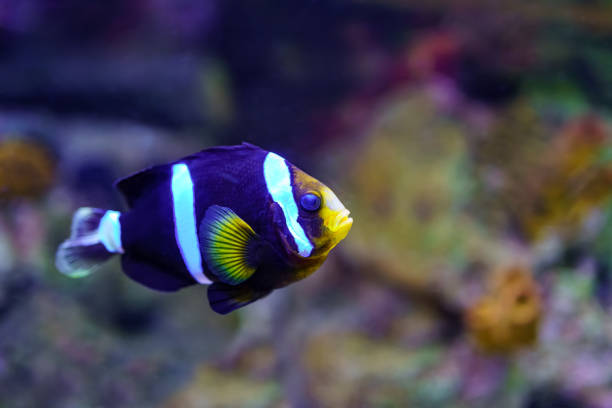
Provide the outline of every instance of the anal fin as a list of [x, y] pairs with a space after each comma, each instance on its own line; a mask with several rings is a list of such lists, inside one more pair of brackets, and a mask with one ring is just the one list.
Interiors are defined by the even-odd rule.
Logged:
[[251, 288], [246, 285], [233, 286], [217, 282], [209, 286], [207, 291], [210, 307], [216, 312], [220, 314], [226, 314], [245, 306], [255, 301], [268, 295], [272, 291], [259, 291]]

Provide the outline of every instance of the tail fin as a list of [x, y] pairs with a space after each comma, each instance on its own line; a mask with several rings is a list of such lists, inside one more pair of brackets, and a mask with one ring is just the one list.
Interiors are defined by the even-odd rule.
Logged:
[[120, 213], [116, 211], [107, 211], [100, 209], [83, 207], [76, 211], [73, 217], [70, 237], [59, 246], [56, 255], [56, 266], [60, 272], [71, 277], [80, 277], [87, 276], [115, 254], [124, 252], [121, 241], [121, 228], [119, 219]]

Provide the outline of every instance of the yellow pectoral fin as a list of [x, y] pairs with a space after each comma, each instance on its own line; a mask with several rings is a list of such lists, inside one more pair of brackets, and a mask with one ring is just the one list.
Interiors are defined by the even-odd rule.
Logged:
[[205, 262], [214, 275], [223, 282], [230, 285], [237, 285], [245, 281], [252, 276], [257, 268], [249, 263], [249, 252], [254, 248], [253, 244], [259, 239], [257, 235], [248, 224], [229, 208], [214, 205], [209, 207], [200, 225], [200, 246]]

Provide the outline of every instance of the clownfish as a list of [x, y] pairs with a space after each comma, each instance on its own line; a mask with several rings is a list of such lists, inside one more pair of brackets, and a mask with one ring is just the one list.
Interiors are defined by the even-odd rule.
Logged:
[[229, 313], [267, 295], [272, 291], [307, 277], [320, 267], [332, 249], [347, 236], [353, 222], [349, 212], [330, 188], [278, 155], [247, 143], [241, 145], [213, 147], [171, 163], [151, 167], [117, 181], [114, 185], [126, 200], [130, 210], [124, 212], [82, 207], [74, 214], [70, 237], [59, 246], [56, 256], [56, 265], [59, 271], [71, 277], [81, 277], [89, 274], [114, 255], [121, 255], [122, 270], [132, 279], [154, 290], [173, 291], [194, 284], [208, 285], [208, 299], [212, 309], [219, 314]]

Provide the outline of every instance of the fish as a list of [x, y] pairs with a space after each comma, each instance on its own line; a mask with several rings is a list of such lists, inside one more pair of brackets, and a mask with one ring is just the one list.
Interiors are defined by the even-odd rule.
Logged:
[[264, 297], [273, 291], [305, 278], [317, 270], [334, 247], [348, 235], [353, 223], [350, 213], [331, 189], [277, 154], [248, 143], [239, 145], [212, 147], [170, 163], [153, 166], [117, 181], [115, 186], [125, 199], [129, 209], [123, 212], [89, 207], [78, 208], [73, 217], [70, 237], [59, 246], [56, 255], [56, 265], [59, 271], [70, 277], [88, 276], [113, 256], [120, 256], [122, 269], [127, 276], [139, 283], [154, 290], [170, 292], [196, 284], [206, 285], [210, 308], [220, 314], [226, 314]]

